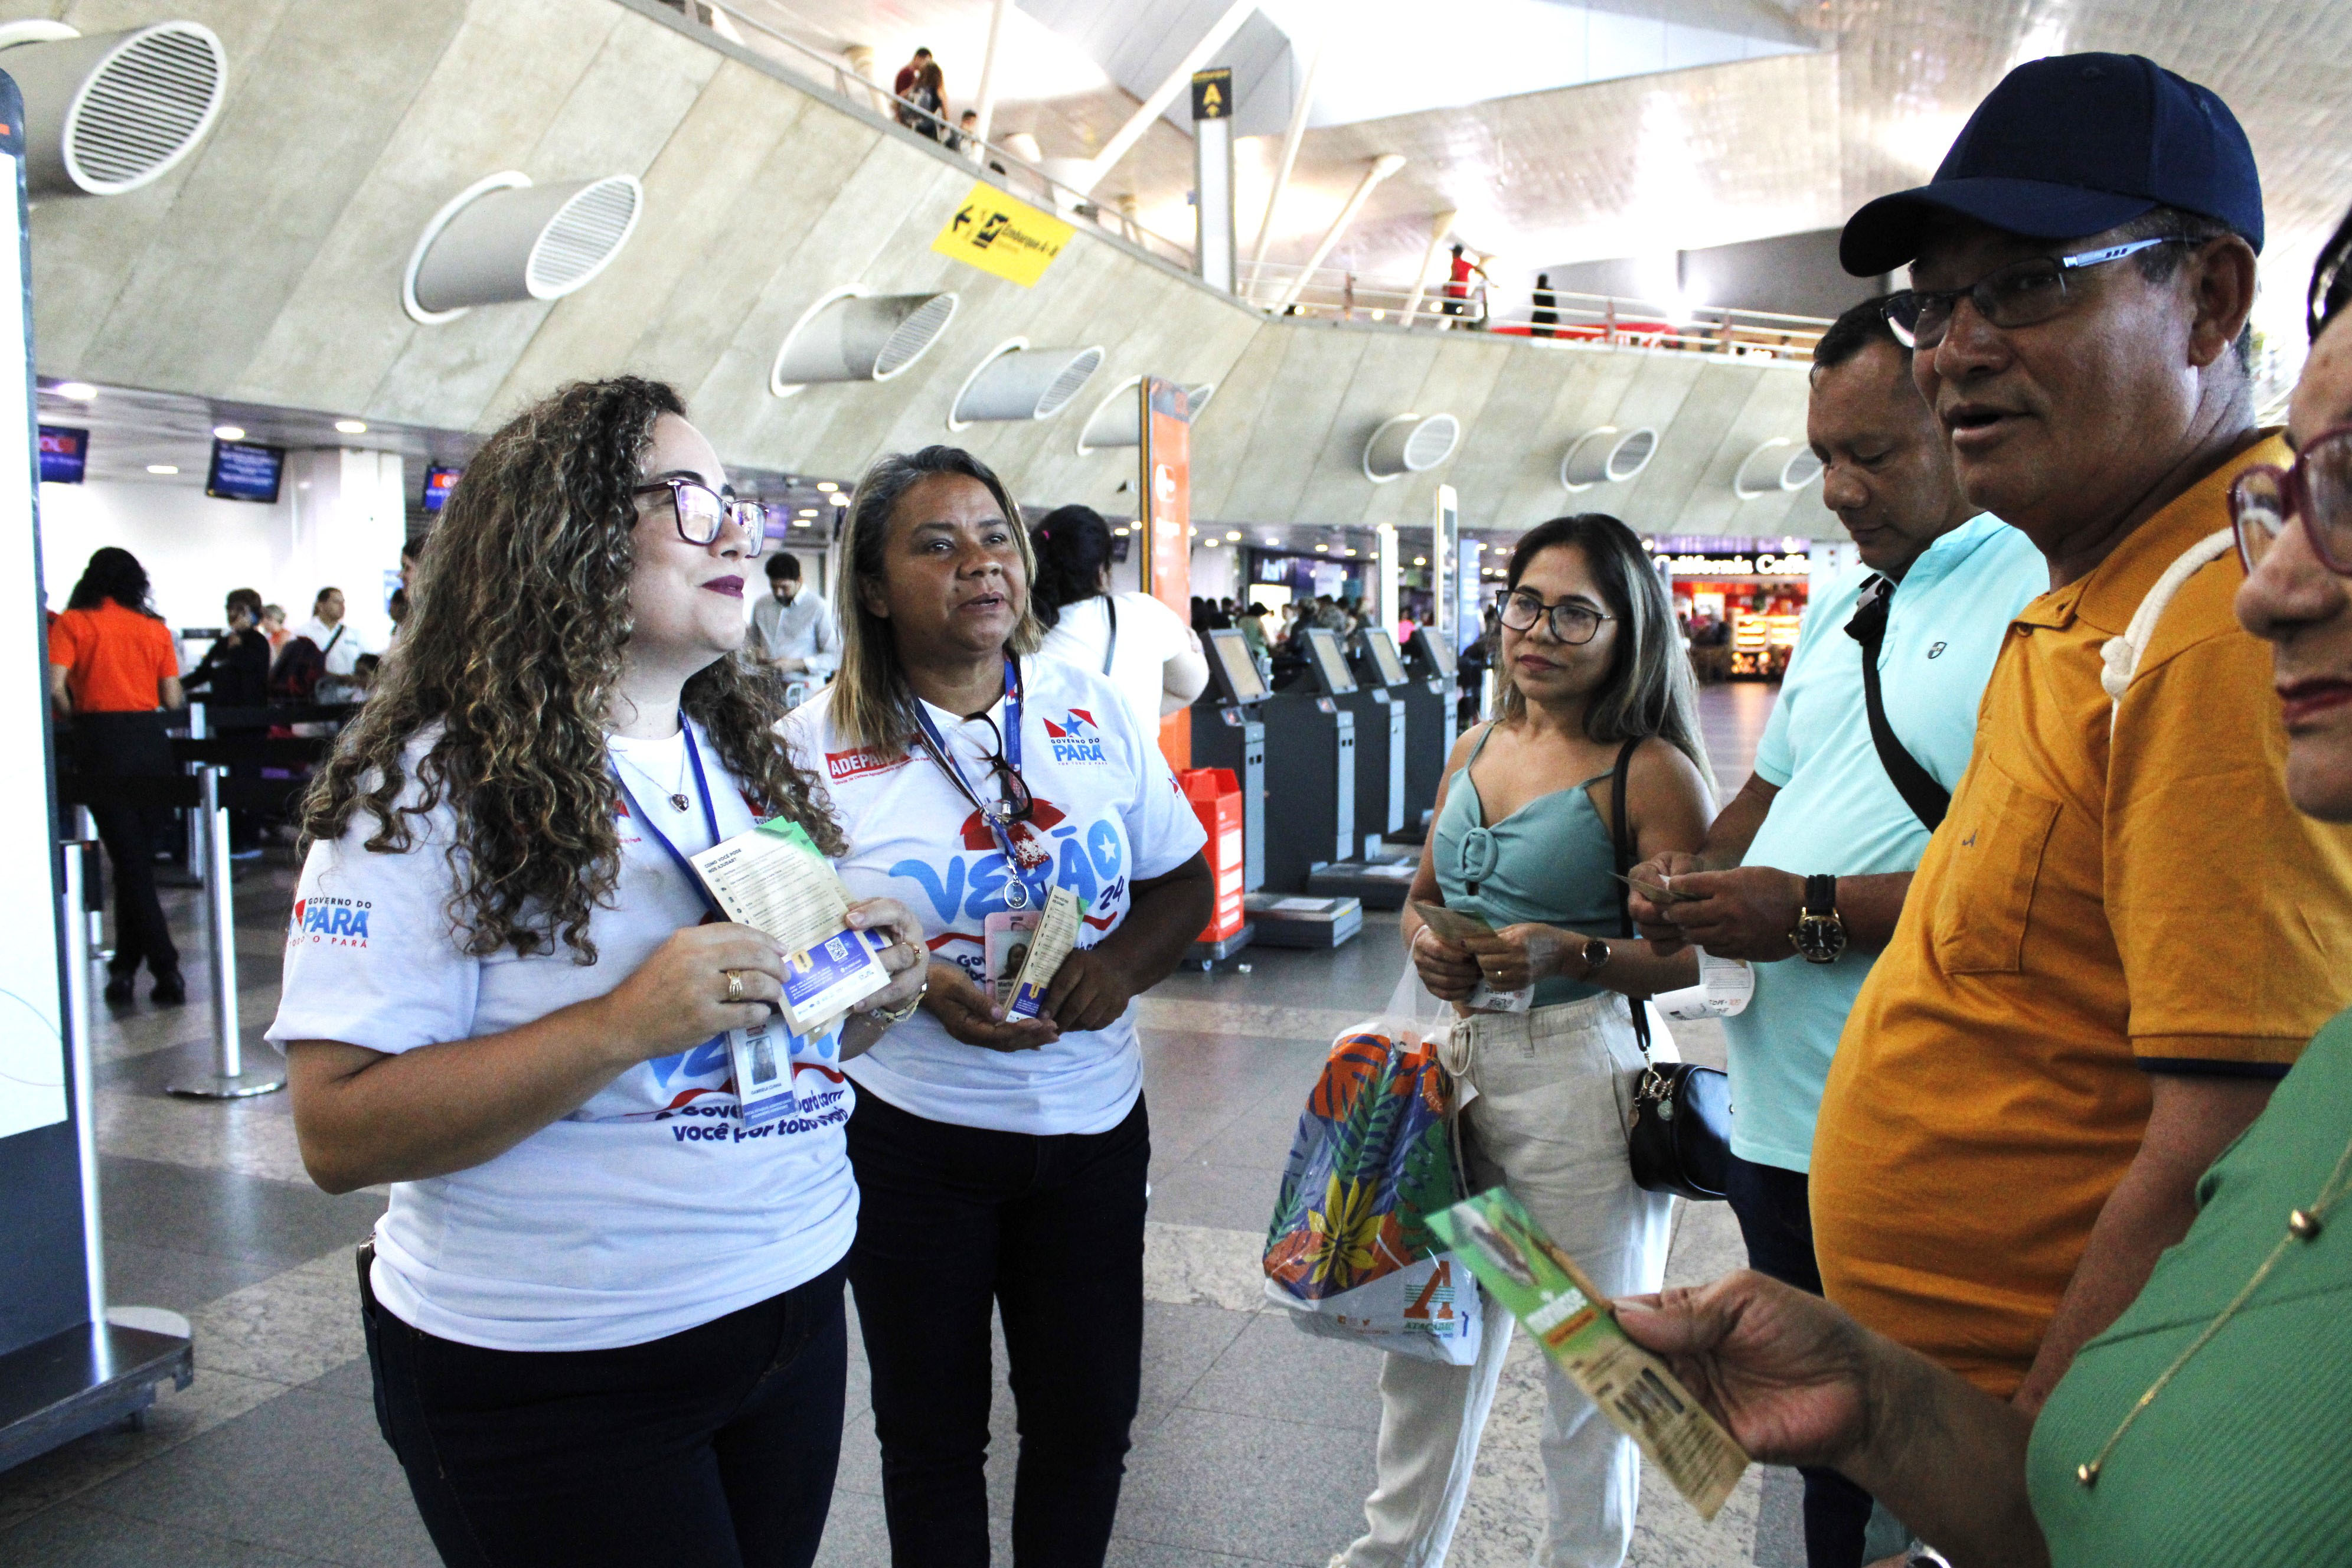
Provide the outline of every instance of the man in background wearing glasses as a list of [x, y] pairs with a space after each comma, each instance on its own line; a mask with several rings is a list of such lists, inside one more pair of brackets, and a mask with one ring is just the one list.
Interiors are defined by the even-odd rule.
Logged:
[[2229, 528], [2232, 480], [2288, 454], [2253, 424], [2245, 336], [2263, 218], [2252, 153], [2233, 114], [2215, 95], [2137, 57], [2077, 54], [2021, 66], [1976, 110], [1930, 185], [1869, 203], [1845, 226], [1841, 258], [1859, 277], [1909, 264], [1913, 287], [1889, 299], [1889, 324], [1913, 345], [1913, 375], [1943, 425], [1964, 493], [2029, 536], [2049, 563], [2050, 589], [2020, 611], [1985, 691], [1973, 760], [1916, 875], [1898, 926], [1856, 1001], [1828, 1079], [1811, 1156], [1811, 1217], [1826, 1294], [1866, 1323], [2033, 1413], [2082, 1345], [2110, 1324], [2193, 1217], [2196, 1184], [2352, 985], [2352, 839], [2292, 811], [2282, 784], [2283, 732], [2268, 655], [2231, 618], [2242, 570], [2230, 552], [2186, 577], [2126, 682], [2107, 652], [2169, 566]]
[[[1747, 1011], [1725, 1021], [1734, 1111], [1727, 1192], [1754, 1268], [1818, 1295], [1822, 1292], [1809, 1212], [1808, 1174], [1822, 1091], [1854, 999], [1901, 913], [1913, 874], [1971, 757], [1979, 700], [2014, 615], [2047, 586], [2047, 571], [2032, 542], [1960, 495], [1945, 436], [1912, 380], [1910, 359], [1874, 299], [1845, 311], [1816, 345], [1808, 416], [1809, 442], [1824, 467], [1822, 497], [1860, 548], [1861, 569], [1812, 585], [1803, 627], [1747, 784], [1717, 817], [1696, 855], [1664, 855], [1635, 869], [1634, 879], [1672, 891], [1670, 902], [1631, 898], [1643, 936], [1752, 962], [1756, 989]], [[1859, 1568], [1873, 1508], [1870, 1495], [1832, 1469], [1804, 1470], [1804, 1531], [1810, 1568]], [[1875, 680], [1890, 754], [1875, 733], [1864, 662]]]

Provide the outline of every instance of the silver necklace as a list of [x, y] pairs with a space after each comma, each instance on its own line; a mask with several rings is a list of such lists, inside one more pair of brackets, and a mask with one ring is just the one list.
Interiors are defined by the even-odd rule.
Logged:
[[[676, 811], [683, 814], [688, 810], [690, 803], [686, 788], [688, 762], [683, 730], [681, 731], [677, 781], [667, 793], [667, 800]], [[615, 754], [657, 790], [663, 789], [663, 784], [624, 751]]]

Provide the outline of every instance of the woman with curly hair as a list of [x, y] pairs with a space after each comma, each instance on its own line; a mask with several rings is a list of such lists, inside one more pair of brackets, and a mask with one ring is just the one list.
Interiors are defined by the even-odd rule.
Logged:
[[[306, 853], [272, 1039], [284, 1047], [305, 1165], [331, 1193], [388, 1182], [391, 1204], [362, 1260], [362, 1312], [380, 1419], [438, 1549], [451, 1564], [808, 1564], [829, 1508], [842, 1423], [845, 1352], [841, 1276], [859, 1204], [843, 1134], [854, 1096], [840, 1069], [921, 995], [924, 949], [913, 912], [887, 898], [853, 905], [855, 924], [892, 932], [892, 984], [844, 1024], [802, 1037], [771, 1018], [784, 960], [770, 938], [712, 914], [684, 858], [779, 816], [835, 856], [843, 836], [779, 743], [776, 691], [741, 658], [743, 569], [764, 546], [764, 512], [735, 501], [714, 452], [667, 386], [627, 377], [566, 387], [493, 435], [449, 499], [401, 647], [304, 803]], [[794, 1101], [782, 1117], [745, 1122], [730, 1054], [789, 1060]]]

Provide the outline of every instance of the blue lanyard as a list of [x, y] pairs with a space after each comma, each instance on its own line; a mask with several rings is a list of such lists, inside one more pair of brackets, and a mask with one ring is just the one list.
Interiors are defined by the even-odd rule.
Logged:
[[[1008, 879], [1004, 891], [1005, 904], [1012, 910], [1028, 909], [1035, 895], [1009, 835], [1003, 805], [983, 801], [966, 778], [919, 698], [911, 703], [914, 717], [934, 761], [987, 823], [1007, 863]], [[1003, 755], [1012, 774], [1018, 776], [1021, 763], [1021, 698], [1014, 660], [1008, 655], [1004, 661], [1003, 691], [1004, 701]]]
[[[641, 830], [661, 846], [711, 910], [724, 919], [724, 910], [719, 907], [685, 856], [654, 822], [632, 792], [608, 750], [608, 767], [633, 818], [639, 824]], [[678, 719], [712, 846], [720, 842], [712, 799], [691, 727], [681, 711]]]

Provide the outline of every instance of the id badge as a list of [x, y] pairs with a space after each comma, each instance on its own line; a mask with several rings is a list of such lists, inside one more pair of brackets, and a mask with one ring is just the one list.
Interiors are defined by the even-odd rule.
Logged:
[[743, 1126], [751, 1126], [791, 1114], [797, 1108], [793, 1089], [792, 1036], [780, 1018], [772, 1016], [761, 1024], [729, 1031], [729, 1052]]
[[1042, 911], [1034, 910], [1015, 910], [990, 913], [983, 918], [983, 959], [985, 973], [994, 1000], [1001, 1005], [1007, 1001], [1027, 960], [1032, 937], [1042, 919]]

